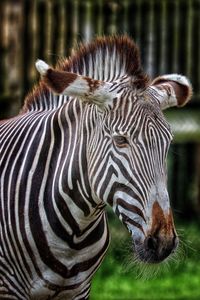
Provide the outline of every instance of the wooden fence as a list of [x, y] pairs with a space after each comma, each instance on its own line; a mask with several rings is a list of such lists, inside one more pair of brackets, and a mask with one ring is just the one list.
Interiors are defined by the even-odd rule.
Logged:
[[200, 213], [200, 0], [94, 0], [7, 0], [0, 0], [0, 117], [2, 118], [14, 115], [19, 111], [25, 94], [30, 90], [37, 79], [37, 74], [34, 65], [37, 58], [41, 58], [52, 64], [60, 57], [69, 55], [72, 49], [78, 41], [87, 42], [97, 35], [119, 34], [127, 33], [134, 38], [141, 50], [142, 62], [145, 70], [153, 77], [161, 74], [175, 72], [187, 75], [193, 84], [194, 92], [193, 100], [187, 108], [181, 111], [173, 110], [167, 114], [175, 133], [175, 143], [171, 149], [169, 160], [170, 168], [169, 177], [170, 189], [173, 205], [184, 215]]

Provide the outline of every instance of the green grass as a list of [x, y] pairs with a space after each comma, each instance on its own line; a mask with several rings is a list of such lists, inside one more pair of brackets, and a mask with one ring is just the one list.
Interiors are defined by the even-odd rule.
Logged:
[[93, 280], [90, 300], [130, 300], [134, 299], [147, 300], [169, 300], [173, 299], [180, 300], [180, 299], [195, 300], [200, 299], [200, 224], [195, 223], [176, 226], [179, 228], [181, 227], [181, 249], [176, 256], [169, 264], [168, 267], [160, 265], [159, 270], [157, 275], [150, 279], [144, 279], [145, 276], [150, 276], [155, 271], [154, 268], [148, 268], [147, 270], [143, 270], [144, 275], [142, 278], [138, 278], [138, 273], [140, 273], [134, 265], [131, 255], [131, 243], [130, 238], [123, 226], [116, 221], [114, 221], [111, 230], [112, 241], [105, 259]]

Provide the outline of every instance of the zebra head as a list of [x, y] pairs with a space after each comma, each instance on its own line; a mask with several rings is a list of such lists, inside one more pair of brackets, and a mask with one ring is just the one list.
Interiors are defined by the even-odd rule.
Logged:
[[[37, 61], [36, 66], [41, 74], [46, 85], [56, 93], [78, 98], [85, 108], [92, 112], [85, 121], [91, 125], [88, 147], [88, 174], [93, 196], [99, 206], [103, 203], [109, 203], [115, 212], [128, 229], [132, 237], [136, 256], [142, 261], [149, 263], [157, 263], [162, 261], [175, 251], [178, 244], [178, 239], [174, 224], [167, 188], [167, 177], [166, 164], [167, 154], [172, 138], [171, 129], [161, 110], [174, 106], [184, 106], [191, 97], [191, 87], [186, 77], [175, 74], [160, 76], [149, 82], [147, 75], [142, 72], [136, 46], [129, 41], [120, 41], [112, 40], [106, 50], [105, 40], [96, 47], [90, 47], [82, 52], [92, 51], [88, 57], [83, 59], [82, 66], [76, 73], [52, 68], [42, 61]], [[94, 69], [93, 73], [87, 70], [86, 65]], [[80, 63], [80, 55], [77, 59]]]

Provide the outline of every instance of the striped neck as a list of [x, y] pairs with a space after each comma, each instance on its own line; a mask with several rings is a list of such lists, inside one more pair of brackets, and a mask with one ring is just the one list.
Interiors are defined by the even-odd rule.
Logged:
[[69, 101], [69, 97], [65, 95], [56, 95], [49, 90], [45, 89], [46, 90], [39, 94], [34, 99], [34, 101], [27, 102], [25, 106], [22, 109], [22, 113], [38, 111], [49, 111], [61, 108], [61, 107]]

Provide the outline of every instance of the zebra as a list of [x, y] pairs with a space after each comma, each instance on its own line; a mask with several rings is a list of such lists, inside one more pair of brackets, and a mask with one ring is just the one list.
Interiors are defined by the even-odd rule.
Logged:
[[145, 264], [152, 263], [160, 263], [177, 249], [178, 239], [174, 223], [167, 190], [167, 180], [166, 161], [168, 149], [172, 139], [172, 133], [169, 125], [163, 115], [162, 110], [175, 106], [181, 107], [189, 101], [192, 95], [191, 85], [186, 77], [177, 74], [163, 75], [151, 80], [141, 67], [139, 50], [132, 38], [126, 36], [99, 37], [87, 44], [82, 44], [69, 58], [59, 59], [55, 69], [40, 59], [36, 63], [36, 67], [41, 75], [41, 80], [27, 96], [18, 116], [0, 122], [0, 299], [62, 299], [79, 300], [88, 299], [92, 277], [101, 264], [109, 244], [109, 234], [105, 209], [106, 205], [110, 205], [115, 213], [129, 231], [136, 257]]

